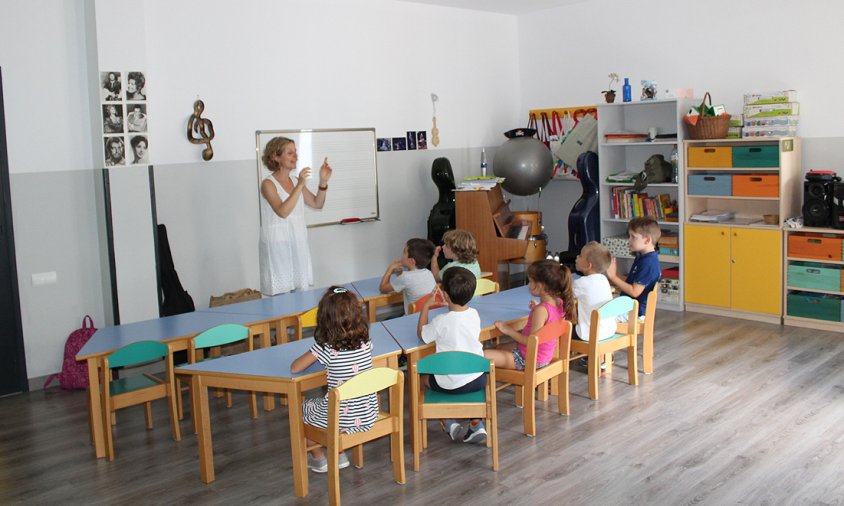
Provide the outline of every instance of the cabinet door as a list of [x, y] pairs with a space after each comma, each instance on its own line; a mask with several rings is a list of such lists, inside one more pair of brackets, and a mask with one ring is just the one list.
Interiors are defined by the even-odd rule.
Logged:
[[781, 249], [782, 239], [780, 230], [767, 230], [732, 228], [731, 233], [731, 250], [732, 256], [731, 289], [733, 309], [779, 315], [781, 311], [782, 295], [782, 256]]
[[685, 303], [726, 307], [730, 307], [730, 244], [729, 227], [724, 227], [686, 225], [684, 243], [685, 267]]

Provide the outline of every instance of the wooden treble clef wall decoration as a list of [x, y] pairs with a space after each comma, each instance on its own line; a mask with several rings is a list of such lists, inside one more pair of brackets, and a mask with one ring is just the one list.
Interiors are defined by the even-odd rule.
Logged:
[[[203, 160], [208, 161], [213, 158], [213, 150], [210, 142], [214, 138], [215, 134], [212, 122], [208, 119], [200, 117], [204, 109], [204, 104], [202, 100], [196, 100], [194, 104], [194, 111], [189, 119], [187, 127], [187, 137], [190, 142], [194, 144], [205, 144], [206, 148], [202, 152], [202, 156]], [[197, 136], [195, 139], [194, 134]]]

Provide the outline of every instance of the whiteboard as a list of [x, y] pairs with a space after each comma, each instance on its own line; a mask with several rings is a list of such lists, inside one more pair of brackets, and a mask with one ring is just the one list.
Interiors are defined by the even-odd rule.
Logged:
[[323, 208], [319, 210], [305, 206], [306, 223], [310, 227], [338, 224], [346, 220], [370, 221], [379, 219], [379, 207], [375, 128], [361, 128], [356, 129], [272, 130], [256, 131], [256, 151], [258, 182], [258, 198], [261, 199], [260, 184], [270, 173], [261, 160], [265, 145], [273, 138], [279, 136], [290, 138], [295, 142], [298, 154], [298, 169], [311, 166], [314, 175], [307, 181], [307, 187], [316, 195], [319, 182], [318, 171], [326, 156], [333, 170], [332, 176], [328, 183], [329, 188]]

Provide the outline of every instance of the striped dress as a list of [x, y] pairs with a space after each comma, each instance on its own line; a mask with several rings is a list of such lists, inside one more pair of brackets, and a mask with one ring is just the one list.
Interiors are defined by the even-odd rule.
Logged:
[[[338, 351], [315, 343], [310, 350], [320, 363], [324, 365], [327, 371], [327, 383], [329, 388], [335, 388], [359, 373], [372, 368], [372, 347], [371, 342], [365, 342], [357, 350]], [[361, 432], [369, 430], [376, 420], [378, 413], [378, 401], [375, 393], [357, 398], [341, 401], [339, 425], [342, 432]], [[324, 397], [305, 399], [303, 403], [303, 418], [305, 423], [320, 428], [327, 428], [328, 408], [328, 395]]]

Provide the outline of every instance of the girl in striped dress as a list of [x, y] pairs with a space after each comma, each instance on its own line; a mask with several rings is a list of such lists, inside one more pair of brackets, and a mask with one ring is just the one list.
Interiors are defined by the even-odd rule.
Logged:
[[[331, 286], [319, 302], [315, 335], [315, 343], [310, 350], [295, 360], [291, 366], [291, 372], [296, 373], [304, 370], [316, 361], [325, 366], [327, 373], [327, 387], [335, 388], [359, 373], [372, 368], [372, 346], [368, 336], [369, 325], [365, 314], [356, 296], [342, 287]], [[339, 426], [342, 432], [360, 432], [369, 430], [375, 422], [378, 412], [378, 403], [376, 393], [340, 402]], [[327, 429], [328, 407], [327, 395], [323, 397], [305, 399], [303, 403], [303, 418], [305, 423]], [[327, 461], [323, 447], [309, 452], [308, 468], [321, 474], [327, 471]], [[349, 467], [348, 458], [341, 452], [339, 468]], [[307, 440], [309, 446], [316, 443]]]

